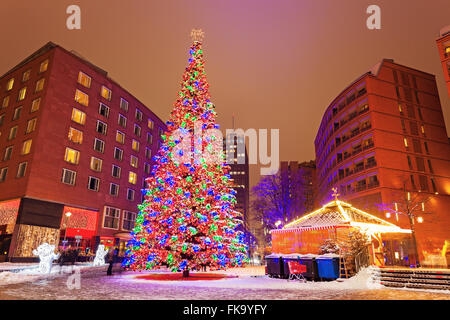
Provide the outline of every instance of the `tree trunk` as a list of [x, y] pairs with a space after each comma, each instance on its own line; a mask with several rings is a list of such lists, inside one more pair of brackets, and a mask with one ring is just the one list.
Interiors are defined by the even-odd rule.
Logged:
[[183, 278], [185, 278], [189, 277], [189, 270], [187, 269], [185, 270], [183, 270]]

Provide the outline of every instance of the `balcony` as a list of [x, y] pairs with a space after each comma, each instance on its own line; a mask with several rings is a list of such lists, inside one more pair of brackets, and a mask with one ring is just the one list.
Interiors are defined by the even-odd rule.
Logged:
[[370, 161], [365, 165], [365, 169], [369, 169], [375, 167], [376, 167], [377, 164], [376, 161]]
[[361, 132], [361, 133], [368, 130], [372, 128], [371, 124], [367, 124], [369, 125], [362, 126], [360, 130]]
[[367, 189], [367, 185], [365, 184], [360, 184], [362, 185], [358, 185], [355, 187], [355, 191], [358, 192], [363, 191]]
[[362, 147], [359, 147], [353, 150], [351, 155], [353, 156], [357, 154], [358, 154], [363, 151]]
[[374, 143], [372, 142], [368, 143], [368, 144], [363, 146], [363, 150], [366, 150], [374, 147]]
[[365, 169], [364, 165], [358, 165], [360, 166], [356, 166], [354, 170], [354, 173], [357, 173], [363, 171]]
[[379, 187], [379, 181], [374, 181], [369, 183], [367, 188], [370, 189], [374, 188]]

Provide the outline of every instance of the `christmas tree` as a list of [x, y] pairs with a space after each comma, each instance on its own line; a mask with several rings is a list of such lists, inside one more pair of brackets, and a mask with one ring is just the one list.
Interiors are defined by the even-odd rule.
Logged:
[[181, 83], [181, 88], [167, 124], [168, 131], [162, 136], [163, 142], [155, 160], [151, 176], [146, 180], [145, 201], [140, 205], [135, 227], [131, 234], [132, 238], [128, 243], [124, 266], [132, 270], [154, 269], [166, 265], [173, 271], [197, 270], [207, 265], [212, 269], [223, 269], [242, 265], [247, 259], [243, 232], [237, 230], [240, 223], [238, 212], [234, 211], [235, 195], [228, 172], [230, 168], [224, 162], [221, 134], [215, 121], [216, 115], [215, 108], [210, 99], [204, 67], [202, 44], [203, 33], [199, 30], [193, 30], [192, 34], [194, 42], [189, 51], [190, 58]]

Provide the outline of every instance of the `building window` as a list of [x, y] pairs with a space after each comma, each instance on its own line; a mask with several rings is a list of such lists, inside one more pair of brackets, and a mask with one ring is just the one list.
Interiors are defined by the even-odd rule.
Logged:
[[15, 108], [12, 120], [15, 121], [13, 120], [18, 120], [20, 117], [22, 109], [22, 106]]
[[37, 119], [38, 118], [34, 118], [29, 120], [28, 119], [26, 131], [25, 133], [28, 134], [34, 131], [36, 127]]
[[74, 164], [78, 164], [79, 162], [80, 152], [76, 150], [66, 147], [65, 155], [64, 160], [69, 163]]
[[121, 174], [121, 168], [119, 166], [113, 165], [112, 166], [112, 176], [116, 178], [120, 178]]
[[4, 182], [6, 179], [8, 169], [6, 166], [5, 168], [1, 168], [0, 171], [0, 182]]
[[104, 218], [103, 227], [106, 228], [114, 229], [118, 229], [119, 220], [120, 216], [120, 209], [116, 208], [110, 207], [105, 206]]
[[399, 104], [398, 107], [399, 111], [401, 116], [403, 116], [403, 109], [401, 104]]
[[134, 227], [136, 218], [136, 213], [131, 212], [127, 211], [124, 211], [122, 227], [123, 230], [132, 231]]
[[75, 108], [73, 108], [71, 120], [79, 124], [84, 125], [85, 123], [86, 117], [86, 113], [83, 112]]
[[159, 137], [161, 138], [164, 134], [164, 130], [161, 128], [159, 128]]
[[125, 110], [123, 111], [128, 111], [128, 101], [124, 100], [126, 99], [121, 98], [120, 103], [120, 109]]
[[22, 87], [24, 88], [21, 88], [18, 94], [18, 96], [17, 101], [21, 101], [25, 99], [26, 95], [27, 87]]
[[147, 159], [151, 159], [152, 155], [151, 149], [150, 148], [146, 148], [145, 155]]
[[149, 175], [151, 172], [151, 167], [149, 163], [145, 163], [144, 166], [144, 170], [147, 175]]
[[22, 82], [25, 82], [29, 80], [30, 78], [31, 73], [31, 69], [28, 70], [24, 72], [23, 73], [22, 78]]
[[21, 154], [24, 155], [29, 154], [31, 150], [32, 140], [33, 139], [29, 139], [29, 140], [24, 141], [22, 147]]
[[428, 147], [428, 145], [426, 141], [424, 141], [424, 147], [427, 154], [430, 154]]
[[414, 176], [412, 175], [410, 175], [411, 186], [413, 190], [416, 190], [416, 184], [415, 186]]
[[38, 92], [42, 91], [44, 87], [45, 79], [46, 78], [43, 78], [41, 79], [36, 82], [35, 93]]
[[17, 133], [18, 126], [15, 126], [11, 128], [9, 132], [8, 139], [8, 140], [12, 140], [16, 137]]
[[417, 170], [420, 171], [425, 172], [425, 166], [424, 159], [422, 158], [416, 157], [416, 162]]
[[21, 162], [23, 163], [19, 163], [16, 177], [19, 178], [21, 178], [25, 176], [27, 166], [27, 162]]
[[116, 142], [123, 144], [125, 143], [125, 134], [117, 130], [116, 135]]
[[408, 142], [407, 138], [404, 138], [404, 144], [407, 149], [408, 147]]
[[142, 121], [143, 115], [141, 111], [137, 109], [136, 110], [135, 114], [136, 120], [141, 121]]
[[65, 184], [71, 185], [75, 185], [76, 179], [76, 172], [68, 169], [63, 168], [61, 182]]
[[134, 184], [138, 183], [137, 182], [137, 174], [131, 171], [129, 173], [129, 180], [128, 178], [129, 183]]
[[152, 130], [153, 130], [154, 123], [153, 122], [151, 119], [148, 119], [148, 128]]
[[118, 184], [110, 183], [110, 195], [114, 196], [118, 196], [119, 190], [119, 186]]
[[82, 144], [83, 140], [83, 132], [74, 128], [71, 127], [69, 128], [68, 139], [71, 141], [77, 144]]
[[151, 133], [147, 133], [147, 142], [148, 144], [152, 144], [152, 134]]
[[413, 148], [415, 153], [422, 153], [422, 149], [421, 147], [420, 140], [416, 139], [411, 140], [413, 141]]
[[48, 66], [49, 59], [48, 61], [48, 59], [44, 61], [40, 64], [39, 73], [45, 72], [47, 70]]
[[8, 107], [10, 99], [10, 96], [5, 96], [2, 102], [2, 108], [4, 108]]
[[135, 190], [131, 189], [127, 189], [127, 200], [132, 201], [134, 201], [135, 197]]
[[140, 144], [138, 141], [133, 139], [132, 144], [132, 149], [137, 152], [139, 152]]
[[134, 126], [134, 133], [135, 135], [140, 137], [141, 135], [141, 127], [136, 124]]
[[126, 126], [127, 118], [120, 114], [119, 115], [118, 120], [118, 124], [124, 128], [126, 128]]
[[407, 159], [409, 168], [411, 170], [413, 170], [412, 162], [410, 157], [411, 156], [407, 155]]
[[123, 150], [119, 148], [115, 147], [114, 152], [114, 158], [118, 160], [122, 161], [123, 155]]
[[5, 151], [3, 159], [3, 161], [7, 161], [11, 159], [12, 152], [13, 150], [13, 146], [10, 146], [6, 148]]
[[135, 168], [138, 168], [138, 158], [132, 155], [131, 154], [130, 161], [130, 165]]
[[5, 116], [5, 112], [4, 114], [1, 114], [0, 117], [0, 126], [2, 126], [4, 121]]
[[431, 178], [431, 182], [433, 190], [433, 192], [437, 193], [437, 189], [436, 185], [435, 180], [434, 178]]
[[82, 105], [87, 106], [88, 106], [89, 102], [89, 96], [85, 93], [77, 89], [76, 90], [75, 97], [75, 101]]
[[90, 190], [94, 191], [98, 191], [99, 189], [99, 185], [100, 181], [99, 179], [95, 177], [89, 176], [88, 180], [88, 184], [87, 188]]
[[427, 159], [428, 164], [430, 172], [433, 173], [434, 173], [433, 166], [432, 168], [431, 160], [429, 159]]
[[427, 191], [428, 191], [428, 182], [427, 177], [423, 175], [419, 175], [419, 178], [420, 190]]
[[32, 101], [30, 113], [32, 113], [38, 111], [40, 106], [41, 98], [38, 98]]
[[109, 107], [102, 103], [100, 103], [99, 110], [99, 114], [105, 117], [106, 118], [110, 117], [109, 116], [109, 111], [110, 111]]
[[78, 83], [84, 86], [85, 87], [90, 88], [91, 84], [91, 77], [90, 77], [84, 73], [80, 71], [78, 77]]
[[101, 91], [101, 96], [110, 102], [111, 98], [112, 93], [110, 89], [109, 89], [104, 86], [102, 86]]
[[102, 168], [102, 160], [98, 158], [94, 157], [91, 157], [90, 167], [93, 171], [100, 172], [101, 172]]
[[94, 143], [94, 150], [95, 150], [102, 153], [104, 152], [105, 143], [102, 140], [95, 138]]
[[102, 134], [105, 135], [107, 134], [107, 124], [101, 121], [97, 120], [97, 125], [96, 130], [97, 132]]
[[10, 91], [13, 87], [14, 83], [14, 78], [12, 78], [8, 80], [6, 84], [6, 91]]

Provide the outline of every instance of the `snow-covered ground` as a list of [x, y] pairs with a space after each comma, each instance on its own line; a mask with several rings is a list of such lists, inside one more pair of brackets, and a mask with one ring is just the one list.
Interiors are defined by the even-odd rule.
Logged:
[[319, 282], [310, 282], [304, 283], [270, 278], [264, 275], [264, 267], [252, 267], [232, 269], [225, 271], [213, 271], [237, 276], [239, 277], [209, 281], [159, 281], [136, 279], [137, 275], [162, 271], [131, 272], [115, 273], [110, 277], [106, 275], [107, 266], [98, 267], [82, 266], [80, 270], [80, 289], [70, 289], [67, 285], [69, 273], [63, 272], [55, 265], [51, 275], [41, 275], [32, 270], [25, 270], [18, 272], [0, 272], [0, 299], [79, 299], [83, 300], [98, 299], [119, 299], [123, 300], [142, 299], [154, 299], [159, 300], [176, 299], [209, 300], [207, 299], [233, 300], [237, 299], [248, 300], [282, 299], [297, 300], [311, 299], [318, 300], [324, 300], [336, 299], [340, 300], [361, 299], [369, 300], [430, 299], [443, 299], [450, 300], [450, 292], [435, 291], [437, 292], [399, 289], [388, 289], [370, 281], [370, 268], [364, 270], [354, 277], [343, 281]]

